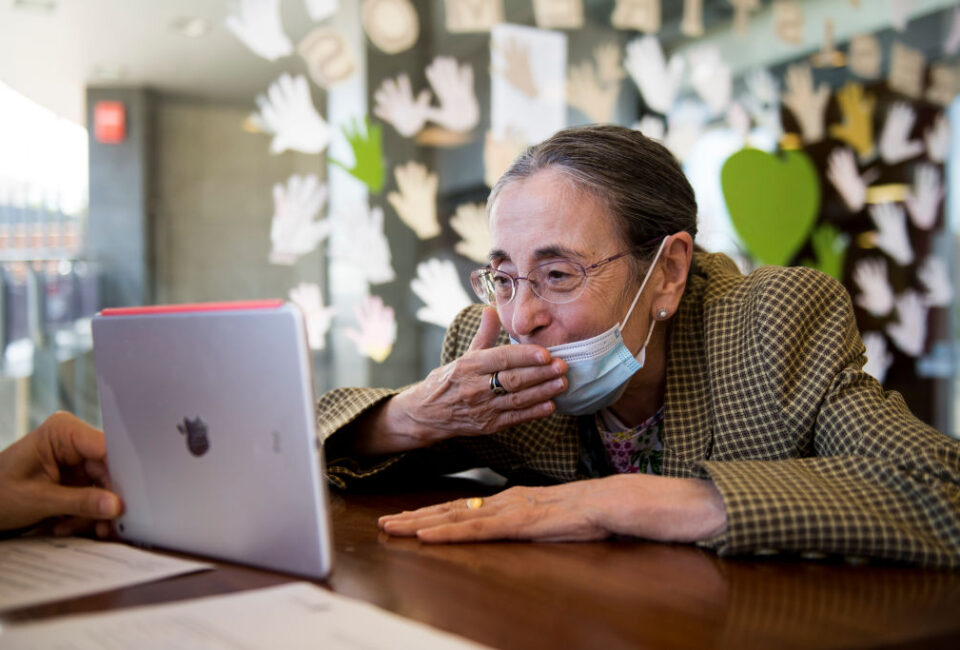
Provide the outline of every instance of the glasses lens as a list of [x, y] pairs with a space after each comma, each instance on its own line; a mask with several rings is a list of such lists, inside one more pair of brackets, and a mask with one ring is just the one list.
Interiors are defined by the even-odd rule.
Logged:
[[532, 290], [543, 299], [555, 303], [563, 303], [572, 301], [579, 296], [585, 284], [586, 276], [584, 268], [578, 264], [567, 261], [548, 262], [530, 271], [529, 278]]
[[493, 306], [502, 305], [510, 301], [513, 295], [513, 282], [511, 277], [503, 273], [494, 271], [490, 269], [480, 269], [471, 273], [470, 279], [472, 288], [479, 299], [486, 304]]

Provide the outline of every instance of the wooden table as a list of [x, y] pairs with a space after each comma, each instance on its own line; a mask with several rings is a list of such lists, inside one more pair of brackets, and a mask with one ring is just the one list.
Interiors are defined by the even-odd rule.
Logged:
[[[332, 495], [335, 542], [334, 572], [326, 585], [342, 595], [365, 600], [402, 615], [497, 648], [740, 648], [877, 647], [960, 648], [960, 572], [917, 569], [873, 563], [859, 566], [838, 562], [818, 562], [781, 558], [723, 560], [698, 548], [623, 540], [594, 543], [493, 543], [427, 546], [413, 540], [387, 537], [376, 530], [377, 516], [491, 489], [451, 485], [392, 495]], [[221, 563], [211, 571], [7, 613], [0, 623], [42, 619], [57, 615], [108, 610], [269, 586], [296, 579], [290, 576]]]

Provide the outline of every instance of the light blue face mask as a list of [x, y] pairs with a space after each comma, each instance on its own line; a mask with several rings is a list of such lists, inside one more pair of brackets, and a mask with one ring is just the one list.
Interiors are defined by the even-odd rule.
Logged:
[[631, 377], [644, 366], [646, 349], [655, 327], [656, 320], [652, 321], [644, 344], [635, 357], [623, 342], [622, 332], [659, 258], [665, 243], [664, 239], [623, 321], [615, 324], [608, 330], [592, 338], [563, 344], [547, 348], [553, 357], [562, 359], [567, 363], [568, 369], [566, 376], [568, 383], [567, 391], [553, 398], [557, 413], [569, 415], [584, 415], [594, 413], [616, 402], [625, 391]]

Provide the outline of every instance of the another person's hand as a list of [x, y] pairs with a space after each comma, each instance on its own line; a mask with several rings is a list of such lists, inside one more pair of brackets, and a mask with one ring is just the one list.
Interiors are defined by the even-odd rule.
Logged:
[[110, 534], [110, 521], [122, 512], [122, 504], [118, 497], [103, 486], [109, 485], [106, 462], [106, 447], [103, 433], [71, 414], [60, 412], [52, 415], [36, 429], [0, 453], [0, 530], [10, 530], [28, 527], [51, 517], [65, 517], [52, 528], [55, 534], [73, 534], [94, 524], [99, 537]]
[[[468, 352], [461, 357], [431, 372], [424, 380], [393, 397], [366, 422], [359, 426], [354, 449], [361, 454], [383, 454], [427, 446], [444, 439], [459, 436], [488, 435], [521, 423], [550, 416], [556, 409], [551, 399], [567, 389], [566, 364], [562, 359], [552, 359], [546, 348], [531, 344], [495, 346], [501, 326], [495, 309], [485, 308], [479, 329]], [[495, 372], [506, 393], [497, 395], [491, 389], [491, 376]]]
[[420, 541], [436, 543], [505, 539], [545, 541], [591, 541], [618, 534], [660, 541], [691, 542], [710, 538], [726, 530], [726, 514], [720, 493], [710, 481], [643, 475], [620, 474], [600, 479], [579, 481], [548, 487], [514, 487], [490, 497], [458, 500], [379, 518], [378, 526], [389, 535], [416, 536]]

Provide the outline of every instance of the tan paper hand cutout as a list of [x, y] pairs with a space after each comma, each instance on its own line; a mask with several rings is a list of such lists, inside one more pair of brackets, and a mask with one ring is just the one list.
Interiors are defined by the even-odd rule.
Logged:
[[613, 119], [620, 88], [620, 82], [626, 74], [620, 63], [620, 49], [616, 44], [599, 45], [594, 51], [595, 67], [591, 62], [586, 61], [571, 67], [568, 75], [567, 90], [568, 103], [582, 112], [592, 121], [598, 123], [610, 123]]
[[872, 118], [875, 106], [875, 97], [865, 93], [861, 84], [854, 82], [848, 82], [837, 94], [837, 100], [843, 116], [843, 124], [830, 125], [830, 133], [833, 137], [847, 142], [856, 152], [863, 161], [868, 158], [875, 152], [875, 147]]
[[484, 149], [484, 166], [485, 170], [484, 179], [486, 185], [492, 188], [503, 174], [509, 168], [513, 161], [527, 146], [520, 134], [515, 131], [510, 131], [502, 138], [498, 138], [488, 131], [486, 135]]
[[400, 191], [388, 193], [387, 198], [403, 222], [413, 229], [420, 239], [428, 239], [440, 235], [440, 226], [437, 219], [436, 198], [438, 186], [438, 176], [434, 173], [429, 173], [424, 165], [412, 161], [395, 169], [394, 174]]
[[451, 226], [460, 236], [462, 240], [455, 245], [455, 252], [477, 263], [486, 263], [491, 249], [491, 237], [484, 204], [480, 203], [468, 203], [458, 206], [455, 214], [450, 221]]
[[807, 143], [820, 142], [824, 136], [824, 114], [830, 93], [828, 84], [824, 81], [814, 90], [812, 71], [807, 64], [793, 65], [788, 68], [786, 81], [787, 89], [782, 96], [783, 103], [794, 115], [801, 128], [803, 141]]
[[505, 46], [497, 52], [504, 59], [505, 67], [494, 69], [493, 72], [502, 76], [514, 87], [521, 92], [531, 98], [536, 98], [538, 94], [538, 89], [534, 80], [530, 64], [530, 56], [527, 45], [516, 39], [507, 39]]

